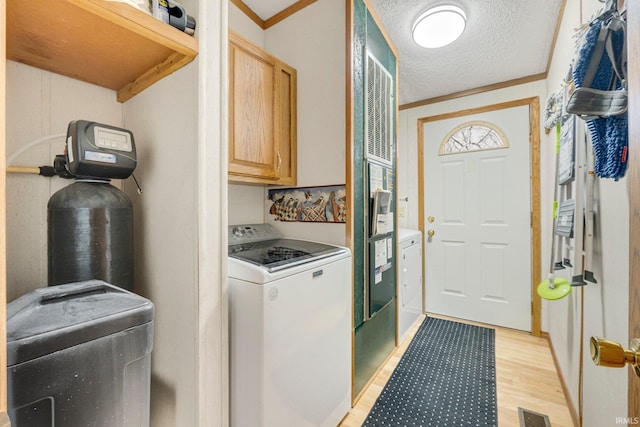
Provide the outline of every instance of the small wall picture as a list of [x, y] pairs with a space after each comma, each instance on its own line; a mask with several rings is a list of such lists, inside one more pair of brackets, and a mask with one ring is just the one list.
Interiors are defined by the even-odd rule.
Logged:
[[273, 203], [268, 213], [275, 216], [277, 221], [342, 223], [346, 222], [346, 196], [345, 185], [333, 185], [329, 186], [277, 189], [269, 190], [268, 197]]

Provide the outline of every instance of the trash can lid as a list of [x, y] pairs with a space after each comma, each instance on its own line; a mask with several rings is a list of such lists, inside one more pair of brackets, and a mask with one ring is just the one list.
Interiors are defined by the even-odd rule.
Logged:
[[15, 300], [7, 305], [7, 367], [65, 349], [153, 321], [153, 304], [147, 299], [125, 290], [99, 280], [92, 280], [38, 289]]

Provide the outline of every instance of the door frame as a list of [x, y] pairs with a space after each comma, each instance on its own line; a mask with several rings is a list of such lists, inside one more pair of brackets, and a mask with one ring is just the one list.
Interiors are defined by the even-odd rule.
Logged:
[[[537, 292], [537, 286], [540, 282], [541, 276], [540, 197], [540, 106], [539, 97], [530, 97], [486, 106], [420, 118], [417, 120], [418, 172], [418, 216], [419, 228], [424, 236], [425, 230], [424, 222], [425, 218], [424, 207], [424, 172], [423, 127], [425, 123], [446, 119], [460, 117], [526, 105], [529, 106], [529, 138], [530, 152], [529, 156], [531, 169], [530, 187], [531, 203], [531, 301], [531, 332], [533, 336], [541, 337], [541, 300]], [[424, 269], [424, 251], [422, 253], [422, 277], [426, 277]], [[423, 280], [423, 295], [426, 294], [426, 281]], [[425, 312], [424, 299], [423, 297], [423, 312]]]
[[[640, 116], [640, 66], [640, 5], [638, 1], [627, 1], [628, 78], [629, 98], [628, 112], [629, 116], [628, 126], [629, 138], [628, 178], [629, 192], [629, 340], [635, 337], [640, 337], [640, 200], [637, 196], [640, 192], [640, 124], [637, 120]], [[628, 395], [628, 412], [630, 418], [640, 417], [640, 380], [635, 374], [632, 368], [629, 368]]]

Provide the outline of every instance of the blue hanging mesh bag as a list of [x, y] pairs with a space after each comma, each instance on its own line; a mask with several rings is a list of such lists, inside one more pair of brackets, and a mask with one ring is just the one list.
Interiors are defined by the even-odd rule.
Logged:
[[609, 1], [603, 13], [592, 21], [583, 36], [573, 67], [572, 77], [575, 88], [567, 103], [566, 111], [585, 120], [591, 137], [595, 160], [594, 171], [597, 177], [619, 179], [625, 175], [628, 155], [628, 123], [627, 106], [628, 100], [626, 76], [626, 23], [617, 11], [615, 1]]

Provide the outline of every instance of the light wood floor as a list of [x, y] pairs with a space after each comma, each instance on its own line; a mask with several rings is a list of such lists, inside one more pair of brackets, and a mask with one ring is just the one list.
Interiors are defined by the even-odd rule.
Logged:
[[[479, 324], [479, 325], [495, 329], [496, 361], [496, 377], [498, 408], [498, 426], [515, 427], [520, 425], [518, 411], [518, 406], [549, 416], [552, 427], [575, 427], [570, 414], [547, 340], [543, 338], [534, 337], [527, 333], [509, 329]], [[399, 346], [381, 369], [359, 400], [342, 422], [339, 427], [360, 427], [408, 346], [422, 319], [411, 330], [406, 340]], [[461, 321], [440, 316], [431, 315], [429, 316]], [[473, 322], [460, 321], [466, 323], [477, 324]]]

